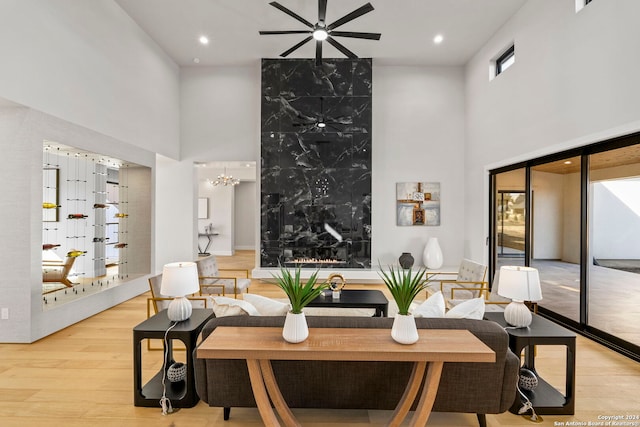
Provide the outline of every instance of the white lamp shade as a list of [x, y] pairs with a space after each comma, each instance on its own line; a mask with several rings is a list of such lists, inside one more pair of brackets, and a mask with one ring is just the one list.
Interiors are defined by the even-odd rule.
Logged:
[[181, 297], [195, 293], [199, 291], [199, 284], [197, 268], [195, 262], [177, 262], [164, 265], [160, 292], [163, 296], [176, 297]]
[[534, 268], [521, 266], [504, 266], [500, 268], [498, 284], [498, 295], [518, 301], [538, 301], [542, 299], [542, 296], [538, 270]]

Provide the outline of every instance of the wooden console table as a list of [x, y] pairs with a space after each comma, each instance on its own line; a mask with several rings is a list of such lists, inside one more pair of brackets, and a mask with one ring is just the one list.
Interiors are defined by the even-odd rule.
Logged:
[[446, 330], [424, 329], [418, 330], [420, 338], [416, 344], [404, 345], [392, 341], [390, 329], [326, 328], [311, 328], [308, 340], [298, 344], [286, 343], [282, 337], [282, 328], [252, 327], [217, 327], [198, 348], [196, 357], [206, 359], [246, 359], [252, 388], [259, 412], [265, 425], [269, 427], [281, 425], [269, 401], [274, 405], [285, 426], [300, 426], [285, 401], [278, 387], [270, 361], [275, 360], [384, 361], [414, 362], [412, 373], [404, 393], [391, 418], [388, 426], [399, 426], [407, 415], [420, 389], [421, 382], [425, 379], [418, 405], [410, 426], [424, 426], [429, 418], [436, 396], [444, 362], [495, 362], [495, 352], [467, 330]]

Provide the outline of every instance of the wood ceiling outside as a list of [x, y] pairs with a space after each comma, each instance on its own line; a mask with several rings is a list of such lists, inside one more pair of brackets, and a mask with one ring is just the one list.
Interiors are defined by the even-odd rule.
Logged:
[[[590, 163], [591, 170], [595, 170], [640, 163], [640, 144], [636, 144], [631, 146], [595, 154], [591, 156]], [[568, 174], [580, 172], [580, 157], [573, 157], [532, 167], [532, 170], [551, 173], [562, 174]], [[572, 164], [564, 164], [569, 160]]]

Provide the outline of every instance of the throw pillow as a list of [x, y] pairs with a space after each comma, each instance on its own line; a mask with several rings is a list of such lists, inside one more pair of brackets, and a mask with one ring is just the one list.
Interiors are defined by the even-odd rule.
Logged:
[[257, 310], [261, 316], [284, 316], [290, 310], [290, 305], [279, 301], [258, 295], [246, 293], [247, 294], [243, 294], [243, 300], [253, 305]]
[[474, 298], [467, 301], [461, 303], [452, 308], [446, 313], [445, 318], [457, 318], [476, 319], [480, 320], [483, 318], [485, 310], [484, 298], [482, 296], [478, 298]]
[[[388, 316], [386, 317], [394, 318], [398, 313], [398, 308], [397, 304], [393, 298], [389, 300], [388, 307]], [[413, 313], [415, 309], [418, 305], [415, 301], [410, 304], [409, 311], [411, 313]]]
[[212, 297], [214, 314], [218, 317], [233, 316], [241, 315], [258, 316], [260, 315], [257, 309], [253, 305], [246, 301], [225, 297]]
[[417, 307], [412, 311], [414, 317], [440, 318], [445, 316], [445, 301], [441, 291], [438, 291], [432, 295], [424, 302]]

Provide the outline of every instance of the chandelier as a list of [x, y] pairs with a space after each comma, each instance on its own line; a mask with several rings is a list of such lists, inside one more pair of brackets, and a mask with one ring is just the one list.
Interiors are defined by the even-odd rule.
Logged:
[[216, 186], [220, 185], [229, 186], [229, 185], [234, 186], [240, 183], [240, 180], [237, 178], [233, 178], [233, 176], [231, 175], [227, 175], [226, 172], [226, 168], [224, 168], [224, 173], [219, 175], [215, 181], [211, 182], [212, 185]]

